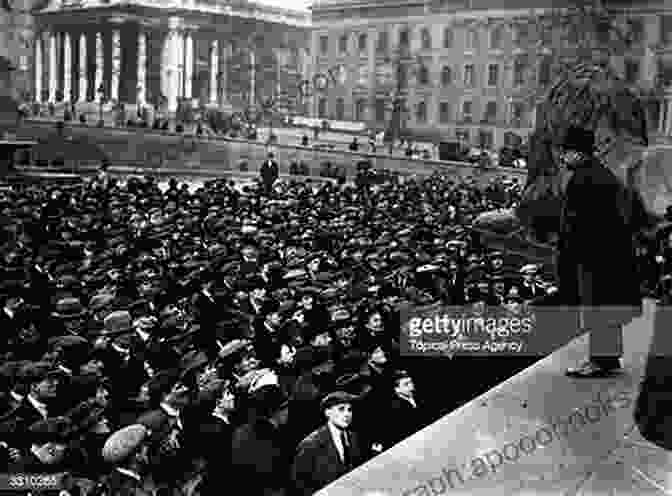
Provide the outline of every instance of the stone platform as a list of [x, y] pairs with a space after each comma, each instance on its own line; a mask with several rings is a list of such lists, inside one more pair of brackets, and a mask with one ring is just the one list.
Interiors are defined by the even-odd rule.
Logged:
[[[654, 302], [645, 300], [643, 315], [626, 327], [624, 334], [624, 363], [626, 374], [617, 378], [573, 380], [563, 376], [566, 368], [577, 364], [587, 356], [587, 335], [577, 336], [549, 356], [397, 445], [319, 492], [318, 496], [392, 496], [459, 495], [482, 496], [491, 495], [596, 496], [655, 495], [672, 494], [672, 455], [641, 438], [633, 422], [633, 411], [653, 330]], [[452, 384], [460, 378], [447, 376], [436, 388], [436, 394], [450, 394]]]

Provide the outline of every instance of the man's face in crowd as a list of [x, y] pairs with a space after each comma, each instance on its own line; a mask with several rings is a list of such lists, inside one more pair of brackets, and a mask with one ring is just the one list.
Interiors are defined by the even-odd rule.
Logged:
[[335, 405], [325, 410], [325, 413], [329, 421], [338, 428], [343, 429], [349, 428], [352, 423], [353, 413], [352, 405], [349, 403], [344, 403]]
[[505, 290], [505, 286], [503, 282], [498, 282], [494, 284], [494, 292], [498, 294], [503, 294]]
[[109, 390], [105, 387], [101, 386], [97, 388], [95, 398], [102, 406], [107, 406], [109, 403], [110, 394]]
[[412, 396], [415, 390], [413, 379], [409, 377], [405, 377], [398, 380], [395, 389], [396, 393], [402, 396]]
[[312, 295], [304, 295], [301, 300], [301, 304], [303, 308], [307, 310], [312, 308], [313, 304], [313, 299]]
[[80, 369], [83, 374], [88, 374], [102, 376], [103, 374], [103, 369], [104, 365], [102, 361], [98, 359], [91, 359], [81, 366]]
[[355, 330], [353, 326], [349, 326], [347, 327], [342, 327], [337, 329], [336, 333], [339, 343], [346, 347], [350, 347], [354, 344], [355, 334]]
[[385, 365], [388, 361], [386, 353], [381, 347], [377, 347], [371, 354], [370, 361], [377, 365]]
[[331, 345], [332, 339], [328, 332], [324, 331], [313, 338], [311, 344], [315, 347], [327, 347]]
[[236, 368], [239, 374], [243, 375], [249, 372], [258, 368], [260, 364], [260, 362], [256, 356], [252, 353], [248, 353], [243, 357], [237, 365]]
[[28, 345], [35, 344], [40, 338], [40, 334], [36, 327], [33, 323], [29, 323], [22, 328], [19, 333], [19, 340], [24, 344]]
[[378, 331], [382, 330], [383, 324], [382, 317], [380, 313], [376, 312], [371, 315], [370, 316], [368, 320], [368, 327], [373, 330]]
[[317, 258], [315, 258], [309, 262], [308, 266], [309, 270], [313, 272], [317, 272], [319, 268], [320, 264], [320, 260]]
[[21, 308], [23, 306], [24, 302], [23, 298], [17, 296], [15, 297], [9, 297], [6, 301], [5, 306], [11, 311], [15, 312]]
[[275, 312], [273, 312], [269, 314], [267, 318], [269, 323], [272, 325], [270, 326], [276, 327], [280, 326], [281, 322], [281, 318], [279, 313]]
[[500, 258], [494, 258], [492, 261], [492, 267], [495, 269], [499, 269], [501, 268], [503, 264], [503, 260]]
[[228, 414], [232, 413], [235, 409], [236, 404], [234, 395], [229, 388], [225, 388], [221, 395], [217, 401], [215, 409], [216, 412], [222, 414]]
[[251, 294], [254, 299], [262, 299], [266, 296], [266, 292], [265, 288], [257, 288], [253, 289]]
[[57, 391], [60, 381], [57, 376], [52, 375], [45, 378], [41, 381], [32, 385], [31, 390], [32, 394], [40, 401], [47, 401], [52, 399], [56, 397]]

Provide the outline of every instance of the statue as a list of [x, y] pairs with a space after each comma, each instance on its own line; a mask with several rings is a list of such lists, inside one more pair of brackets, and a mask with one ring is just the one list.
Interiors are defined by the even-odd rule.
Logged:
[[[530, 139], [530, 155], [528, 163], [528, 177], [523, 200], [517, 210], [509, 212], [507, 219], [490, 215], [476, 220], [475, 225], [482, 229], [490, 229], [506, 221], [512, 230], [523, 228], [531, 237], [549, 244], [556, 244], [562, 255], [563, 249], [561, 229], [567, 223], [560, 219], [567, 202], [568, 176], [561, 160], [567, 161], [563, 148], [569, 128], [588, 131], [594, 138], [594, 160], [601, 163], [601, 177], [613, 185], [612, 194], [614, 208], [611, 213], [618, 214], [631, 231], [631, 238], [620, 243], [629, 246], [631, 240], [650, 240], [662, 222], [668, 206], [672, 205], [672, 179], [667, 166], [672, 158], [672, 147], [649, 145], [644, 105], [639, 93], [605, 66], [582, 64], [569, 71], [552, 86], [539, 110], [537, 125]], [[653, 340], [635, 412], [635, 420], [643, 437], [665, 449], [672, 449], [672, 427], [667, 419], [672, 418], [667, 405], [672, 392], [672, 362], [667, 362], [672, 346], [667, 343], [666, 306], [657, 308]], [[576, 282], [569, 280], [577, 271], [558, 269], [560, 282], [559, 301], [563, 306]], [[601, 367], [581, 369], [575, 377], [597, 377]], [[627, 289], [631, 290], [636, 281], [629, 280]], [[628, 319], [624, 314], [619, 322], [622, 326]], [[623, 254], [632, 251], [627, 247], [618, 251]], [[613, 269], [621, 270], [617, 262]]]

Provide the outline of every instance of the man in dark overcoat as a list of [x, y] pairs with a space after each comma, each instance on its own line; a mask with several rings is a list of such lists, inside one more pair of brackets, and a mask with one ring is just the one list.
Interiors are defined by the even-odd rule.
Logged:
[[269, 194], [271, 191], [274, 183], [278, 178], [279, 174], [279, 170], [278, 163], [274, 159], [274, 155], [272, 152], [268, 154], [267, 160], [263, 163], [260, 169], [260, 174], [264, 189], [265, 194]]
[[[639, 217], [633, 209], [640, 207], [615, 175], [595, 157], [595, 133], [571, 126], [567, 131], [560, 158], [563, 175], [568, 179], [562, 213], [558, 261], [557, 266], [562, 304], [579, 309], [580, 324], [582, 329], [590, 332], [589, 359], [577, 367], [568, 370], [566, 375], [576, 378], [609, 377], [621, 370], [620, 358], [623, 352], [622, 327], [638, 314], [641, 305], [635, 253], [634, 236], [639, 227], [635, 225]], [[618, 270], [618, 283], [614, 284], [614, 271]]]

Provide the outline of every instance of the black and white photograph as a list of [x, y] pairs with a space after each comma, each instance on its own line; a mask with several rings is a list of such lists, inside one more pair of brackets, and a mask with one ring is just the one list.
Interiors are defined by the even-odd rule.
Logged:
[[667, 1], [559, 0], [1, 0], [0, 11], [0, 496], [451, 496], [628, 496], [672, 494], [672, 6]]

